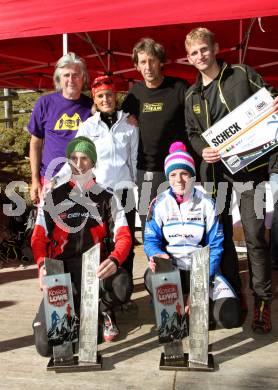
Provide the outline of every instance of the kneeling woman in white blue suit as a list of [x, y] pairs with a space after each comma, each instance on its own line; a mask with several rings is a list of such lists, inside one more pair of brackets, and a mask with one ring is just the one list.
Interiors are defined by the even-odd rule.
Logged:
[[193, 252], [205, 245], [210, 245], [210, 316], [221, 326], [227, 328], [237, 327], [241, 325], [241, 313], [239, 300], [229, 284], [219, 272], [219, 267], [223, 250], [223, 230], [217, 214], [214, 200], [194, 187], [196, 174], [194, 161], [191, 155], [186, 151], [186, 147], [180, 142], [176, 142], [170, 146], [170, 153], [165, 160], [165, 175], [170, 184], [169, 188], [152, 201], [147, 218], [144, 235], [144, 249], [149, 259], [149, 267], [145, 273], [145, 283], [147, 290], [151, 293], [151, 275], [155, 270], [154, 256], [161, 257], [170, 262], [180, 270], [182, 289], [185, 296], [189, 295], [190, 281], [191, 257]]

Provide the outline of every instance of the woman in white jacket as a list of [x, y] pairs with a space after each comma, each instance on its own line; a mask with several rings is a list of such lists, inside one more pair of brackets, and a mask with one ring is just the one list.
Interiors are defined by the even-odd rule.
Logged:
[[98, 162], [94, 171], [98, 183], [106, 187], [110, 187], [114, 190], [133, 187], [136, 179], [136, 170], [138, 146], [138, 128], [130, 123], [127, 119], [129, 115], [117, 109], [115, 86], [112, 79], [107, 76], [100, 76], [93, 81], [92, 88], [92, 93], [94, 101], [93, 111], [95, 110], [94, 115], [81, 124], [78, 131], [77, 136], [85, 136], [91, 139], [96, 146], [98, 157]]
[[[139, 137], [138, 128], [127, 120], [129, 115], [117, 109], [115, 86], [113, 79], [108, 76], [100, 76], [93, 81], [92, 88], [92, 93], [94, 101], [94, 108], [96, 111], [93, 116], [80, 125], [77, 136], [85, 136], [89, 138], [94, 142], [97, 151], [98, 159], [94, 172], [96, 177], [96, 181], [103, 186], [112, 188], [118, 195], [124, 208], [129, 227], [134, 241], [135, 221], [135, 203], [133, 189], [136, 179], [136, 169]], [[123, 265], [132, 277], [134, 253], [134, 244], [124, 265]]]
[[[134, 252], [135, 208], [135, 202], [133, 189], [136, 181], [136, 169], [139, 137], [138, 128], [127, 119], [129, 114], [117, 109], [115, 86], [112, 78], [108, 76], [100, 76], [93, 81], [92, 88], [92, 94], [94, 101], [94, 105], [92, 109], [94, 115], [83, 122], [80, 126], [76, 136], [84, 136], [90, 139], [95, 144], [97, 152], [98, 160], [94, 169], [97, 183], [104, 187], [113, 189], [117, 194], [124, 208], [129, 227], [133, 238], [133, 245], [126, 261], [123, 266], [132, 276]], [[58, 174], [59, 178], [62, 178], [67, 170], [67, 163]]]

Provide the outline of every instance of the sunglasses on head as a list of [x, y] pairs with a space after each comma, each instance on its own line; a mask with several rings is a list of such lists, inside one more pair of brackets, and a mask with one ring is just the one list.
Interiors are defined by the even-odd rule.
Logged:
[[93, 82], [92, 87], [93, 88], [95, 88], [104, 84], [106, 85], [110, 85], [113, 84], [113, 80], [112, 79], [109, 79], [105, 80], [101, 80]]

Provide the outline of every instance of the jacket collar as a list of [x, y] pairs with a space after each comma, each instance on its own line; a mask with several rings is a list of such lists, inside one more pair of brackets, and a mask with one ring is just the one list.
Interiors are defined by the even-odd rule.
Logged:
[[[200, 72], [198, 72], [195, 83], [193, 85], [193, 91], [197, 93], [201, 93], [202, 91], [203, 86], [202, 81], [202, 76]], [[220, 72], [229, 65], [221, 59], [217, 60], [217, 61], [220, 67]]]
[[95, 178], [93, 178], [86, 183], [82, 186], [80, 184], [74, 177], [71, 177], [68, 183], [70, 187], [75, 188], [73, 187], [77, 187], [82, 191], [87, 190], [92, 187], [92, 186], [96, 184], [96, 182]]
[[[181, 203], [185, 203], [188, 202], [193, 199], [193, 197], [195, 193], [195, 187], [193, 186], [190, 191], [191, 192], [188, 192], [184, 198], [184, 201]], [[177, 199], [176, 201], [176, 196], [173, 191], [172, 187], [171, 187], [167, 190], [169, 191], [169, 195], [174, 198], [174, 199], [177, 203], [178, 205]]]
[[[120, 121], [123, 118], [127, 118], [129, 115], [129, 113], [125, 113], [121, 110], [118, 110], [117, 113], [117, 121], [116, 123]], [[93, 123], [98, 124], [101, 122], [101, 118], [100, 113], [99, 111], [96, 111], [94, 115], [93, 114], [92, 119]]]

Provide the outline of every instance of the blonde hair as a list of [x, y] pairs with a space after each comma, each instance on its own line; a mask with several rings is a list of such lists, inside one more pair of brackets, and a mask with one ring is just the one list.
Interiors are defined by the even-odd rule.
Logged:
[[[115, 111], [117, 111], [121, 109], [120, 105], [119, 98], [118, 94], [115, 92], [114, 91], [115, 97]], [[94, 115], [97, 111], [101, 111], [97, 108], [97, 106], [94, 102], [91, 108], [91, 114]]]
[[208, 28], [199, 27], [192, 30], [186, 35], [185, 42], [185, 49], [187, 50], [191, 45], [193, 41], [199, 40], [207, 42], [209, 45], [210, 46], [214, 46], [215, 42], [215, 37], [214, 33], [207, 29]]

